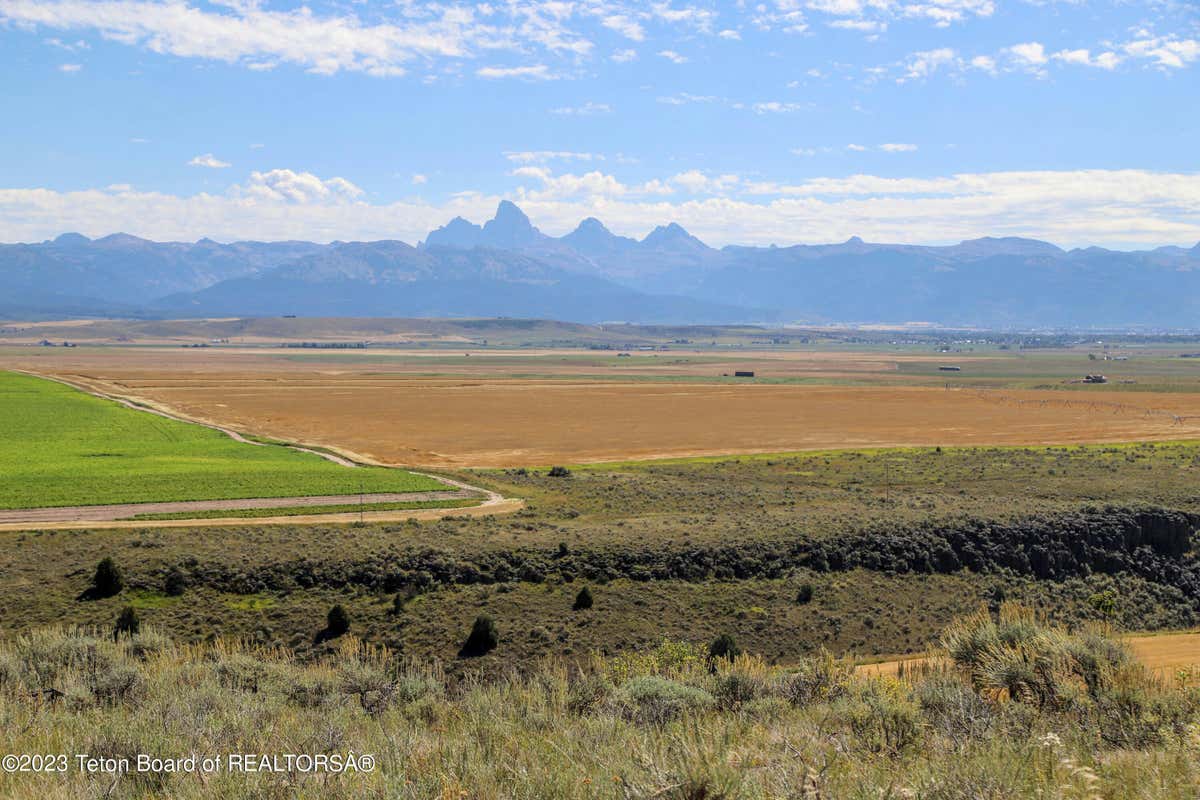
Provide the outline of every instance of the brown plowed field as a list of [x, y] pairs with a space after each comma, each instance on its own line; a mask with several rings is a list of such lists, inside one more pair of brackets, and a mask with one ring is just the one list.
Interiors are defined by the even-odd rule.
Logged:
[[420, 466], [513, 466], [796, 450], [895, 446], [1032, 445], [1196, 438], [1200, 433], [1200, 394], [1140, 392], [945, 389], [932, 387], [618, 382], [561, 379], [437, 378], [369, 371], [346, 362], [333, 371], [263, 361], [264, 368], [253, 371], [148, 369], [143, 366], [40, 364], [21, 365], [90, 385], [99, 391], [153, 403], [194, 419], [294, 442], [324, 446], [371, 461]]

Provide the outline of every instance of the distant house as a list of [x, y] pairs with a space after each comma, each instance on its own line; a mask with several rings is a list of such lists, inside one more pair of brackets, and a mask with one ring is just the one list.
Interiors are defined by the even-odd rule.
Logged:
[[734, 371], [734, 377], [745, 378], [755, 378], [755, 371]]
[[1085, 376], [1083, 382], [1090, 384], [1103, 384], [1109, 382], [1106, 376], [1098, 374], [1090, 374]]

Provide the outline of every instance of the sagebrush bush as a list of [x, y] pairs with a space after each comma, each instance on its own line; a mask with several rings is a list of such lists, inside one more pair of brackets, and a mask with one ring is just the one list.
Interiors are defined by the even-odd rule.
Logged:
[[614, 695], [614, 703], [628, 718], [640, 723], [656, 724], [661, 725], [687, 714], [695, 714], [715, 707], [714, 697], [705, 690], [657, 676], [640, 676], [632, 679], [620, 687]]
[[[114, 640], [106, 631], [48, 629], [0, 642], [0, 716], [10, 752], [58, 750], [116, 755], [313, 750], [375, 754], [381, 766], [368, 776], [248, 774], [232, 779], [188, 773], [123, 777], [114, 783], [82, 775], [0, 774], [0, 797], [25, 800], [104, 796], [118, 800], [169, 797], [224, 800], [295, 797], [346, 800], [359, 797], [552, 798], [637, 797], [696, 798], [997, 798], [1190, 798], [1200, 780], [1200, 694], [1189, 682], [1157, 680], [1097, 629], [1067, 634], [1015, 609], [1006, 609], [998, 621], [975, 614], [947, 631], [947, 643], [983, 642], [960, 650], [973, 656], [956, 662], [945, 649], [930, 653], [936, 662], [898, 678], [869, 676], [821, 651], [785, 669], [748, 654], [710, 664], [705, 647], [670, 641], [644, 651], [533, 665], [519, 673], [502, 672], [484, 660], [448, 676], [435, 664], [414, 661], [347, 635], [299, 660], [293, 653], [237, 641], [178, 646], [150, 629]], [[1006, 654], [1034, 668], [1025, 682], [1055, 696], [1044, 703], [1014, 680], [1012, 693], [981, 675]], [[1055, 657], [1043, 659], [1038, 647], [1052, 648]]]

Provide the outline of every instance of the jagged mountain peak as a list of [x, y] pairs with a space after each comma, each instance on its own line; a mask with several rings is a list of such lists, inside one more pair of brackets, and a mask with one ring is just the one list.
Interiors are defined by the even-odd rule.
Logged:
[[641, 243], [648, 246], [674, 248], [684, 245], [693, 248], [699, 248], [708, 249], [706, 245], [676, 222], [672, 222], [667, 225], [657, 227], [644, 238]]

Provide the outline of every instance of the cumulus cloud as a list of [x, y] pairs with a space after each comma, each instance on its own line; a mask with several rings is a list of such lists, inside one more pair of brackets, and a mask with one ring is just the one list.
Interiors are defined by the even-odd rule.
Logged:
[[658, 52], [657, 55], [670, 61], [675, 64], [682, 64], [687, 63], [688, 59], [687, 57], [673, 50], [666, 49]]
[[188, 163], [189, 166], [194, 166], [215, 169], [229, 168], [231, 164], [216, 158], [211, 152], [193, 157]]
[[253, 171], [245, 184], [233, 187], [231, 191], [234, 195], [265, 201], [304, 204], [341, 203], [357, 199], [364, 194], [363, 190], [344, 178], [338, 177], [322, 179], [312, 173], [293, 171], [289, 169], [276, 169], [264, 172]]
[[75, 63], [62, 63], [58, 68], [61, 72], [70, 74], [78, 72], [82, 70], [82, 65]]
[[416, 173], [411, 176], [411, 183], [414, 185], [425, 185], [428, 181], [428, 177], [424, 174]]
[[[956, 174], [929, 178], [889, 178], [867, 175], [814, 179], [793, 184], [725, 182], [726, 194], [710, 194], [695, 177], [686, 180], [700, 190], [673, 197], [669, 181], [653, 180], [631, 185], [598, 171], [579, 176], [554, 175], [548, 168], [528, 165], [516, 179], [521, 184], [506, 196], [517, 200], [540, 228], [555, 235], [570, 231], [585, 216], [597, 216], [618, 233], [641, 236], [656, 224], [674, 219], [712, 245], [839, 241], [856, 234], [873, 241], [947, 242], [987, 235], [1032, 236], [1065, 245], [1147, 246], [1172, 242], [1190, 245], [1200, 239], [1200, 174], [1121, 170], [1029, 171]], [[415, 242], [452, 217], [488, 218], [501, 196], [465, 191], [438, 205], [415, 201], [372, 205], [349, 181], [326, 180], [301, 172], [277, 170], [254, 175], [227, 193], [181, 196], [119, 188], [63, 192], [47, 189], [0, 189], [0, 241], [40, 241], [71, 229], [95, 236], [121, 230], [155, 239], [308, 239], [312, 240], [400, 238]]]
[[879, 145], [879, 149], [884, 152], [895, 153], [912, 152], [918, 149], [917, 144], [905, 143], [884, 143]]
[[1027, 42], [1008, 47], [1006, 52], [1018, 66], [1026, 68], [1038, 68], [1047, 63], [1048, 58], [1045, 52], [1044, 45], [1038, 42]]
[[1200, 39], [1184, 39], [1177, 36], [1155, 36], [1143, 31], [1140, 36], [1122, 46], [1124, 53], [1133, 58], [1152, 60], [1155, 65], [1168, 69], [1182, 69], [1200, 59]]

